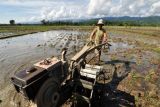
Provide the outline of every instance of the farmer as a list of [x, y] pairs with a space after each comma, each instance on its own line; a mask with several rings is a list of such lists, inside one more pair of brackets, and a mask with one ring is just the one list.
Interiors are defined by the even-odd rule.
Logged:
[[[106, 32], [104, 28], [102, 27], [104, 26], [103, 19], [99, 19], [97, 25], [97, 26], [92, 32], [90, 36], [90, 41], [91, 41], [96, 45], [103, 44], [101, 43], [107, 42], [108, 37]], [[96, 55], [98, 59], [97, 62], [97, 64], [99, 64], [101, 55], [101, 48], [99, 48], [95, 50]]]

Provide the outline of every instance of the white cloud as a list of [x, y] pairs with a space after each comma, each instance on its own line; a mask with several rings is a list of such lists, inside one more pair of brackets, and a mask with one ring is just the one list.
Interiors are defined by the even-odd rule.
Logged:
[[109, 11], [112, 5], [110, 4], [112, 4], [112, 0], [90, 0], [90, 2], [88, 6], [88, 14], [91, 15], [95, 15], [99, 14], [103, 15], [107, 15], [107, 14]]
[[159, 9], [160, 1], [158, 0], [90, 0], [90, 1], [88, 9], [88, 14], [93, 15], [98, 15], [96, 14], [111, 16], [138, 16], [155, 15], [159, 15], [160, 13], [160, 7]]
[[153, 3], [150, 11], [153, 16], [155, 14], [160, 15], [160, 1], [157, 1], [159, 2], [155, 2], [154, 5]]
[[59, 3], [59, 6], [51, 7], [43, 7], [41, 10], [41, 14], [39, 18], [40, 19], [55, 20], [68, 19], [72, 19], [72, 18], [76, 19], [83, 18], [87, 18], [111, 16], [145, 16], [156, 15], [160, 15], [160, 1], [158, 0], [90, 0], [87, 5], [83, 6], [83, 4], [79, 4], [78, 2], [70, 3], [57, 2], [58, 5]]
[[[2, 0], [0, 5], [6, 5], [10, 7], [14, 6], [15, 7], [25, 7], [26, 11], [23, 13], [25, 13], [29, 16], [25, 18], [25, 16], [21, 16], [23, 19], [23, 21], [26, 19], [26, 21], [36, 21], [44, 19], [49, 20], [55, 20], [70, 19], [89, 18], [101, 17], [110, 16], [145, 16], [156, 15], [160, 15], [160, 1], [158, 0], [80, 0], [82, 1], [78, 0]], [[22, 21], [22, 20], [18, 20], [21, 21]], [[30, 20], [29, 18], [30, 16]]]
[[43, 7], [41, 10], [41, 19], [54, 20], [69, 19], [75, 18], [73, 19], [83, 18], [85, 17], [84, 14], [81, 13], [85, 12], [80, 10], [86, 7], [81, 6], [77, 7], [79, 6], [68, 6], [70, 7], [63, 5], [59, 6], [61, 7], [57, 6], [59, 7], [51, 7], [53, 8], [49, 7], [50, 8], [46, 7]]

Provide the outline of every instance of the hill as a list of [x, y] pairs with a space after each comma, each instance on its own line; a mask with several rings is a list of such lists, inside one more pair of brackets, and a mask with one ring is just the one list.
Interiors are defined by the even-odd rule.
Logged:
[[[156, 16], [142, 17], [134, 17], [124, 16], [122, 17], [102, 17], [103, 20], [104, 18], [105, 25], [118, 26], [160, 26], [160, 16]], [[48, 22], [44, 24], [54, 25], [92, 25], [96, 24], [98, 19], [101, 19], [99, 18], [92, 18], [90, 19], [82, 19], [76, 20], [78, 19], [74, 20], [76, 19], [68, 20], [52, 21], [45, 21]], [[41, 23], [43, 24], [45, 23]]]

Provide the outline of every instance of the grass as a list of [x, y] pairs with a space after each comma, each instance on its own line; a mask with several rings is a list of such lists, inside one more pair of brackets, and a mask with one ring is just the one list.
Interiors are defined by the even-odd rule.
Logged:
[[[1, 32], [3, 33], [10, 32], [14, 33], [23, 32], [36, 32], [40, 31], [55, 30], [59, 29], [74, 30], [91, 30], [96, 26], [49, 26], [45, 25], [47, 26], [41, 25], [20, 25], [22, 26], [18, 25], [13, 26], [7, 25], [9, 26], [0, 26], [0, 34]], [[156, 34], [160, 32], [160, 27], [132, 27], [116, 26], [104, 26], [104, 28], [110, 31], [121, 31], [125, 32], [145, 34], [148, 35], [146, 34], [153, 35], [158, 35]]]
[[153, 48], [153, 52], [154, 51], [160, 54], [160, 48], [158, 46], [157, 48]]
[[[90, 31], [95, 27], [91, 26], [52, 26], [36, 25], [20, 25], [22, 26], [18, 25], [13, 26], [7, 25], [9, 26], [0, 26], [0, 39], [2, 39], [6, 38], [19, 36], [23, 35], [28, 34], [39, 32], [41, 32], [53, 30], [77, 30]], [[8, 33], [12, 33], [13, 34], [8, 34]]]
[[74, 30], [72, 29], [77, 30], [77, 29], [80, 30], [86, 30], [84, 29], [88, 30], [92, 28], [93, 27], [85, 26], [49, 26], [45, 25], [47, 26], [41, 25], [22, 25], [20, 26], [16, 25], [14, 26], [0, 26], [0, 32], [14, 32], [29, 31], [41, 31], [54, 30], [58, 30], [62, 29], [67, 30]]

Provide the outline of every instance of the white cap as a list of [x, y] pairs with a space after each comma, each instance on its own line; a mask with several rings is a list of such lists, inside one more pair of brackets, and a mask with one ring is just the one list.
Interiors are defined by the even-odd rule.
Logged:
[[99, 19], [97, 25], [104, 25], [103, 19]]

